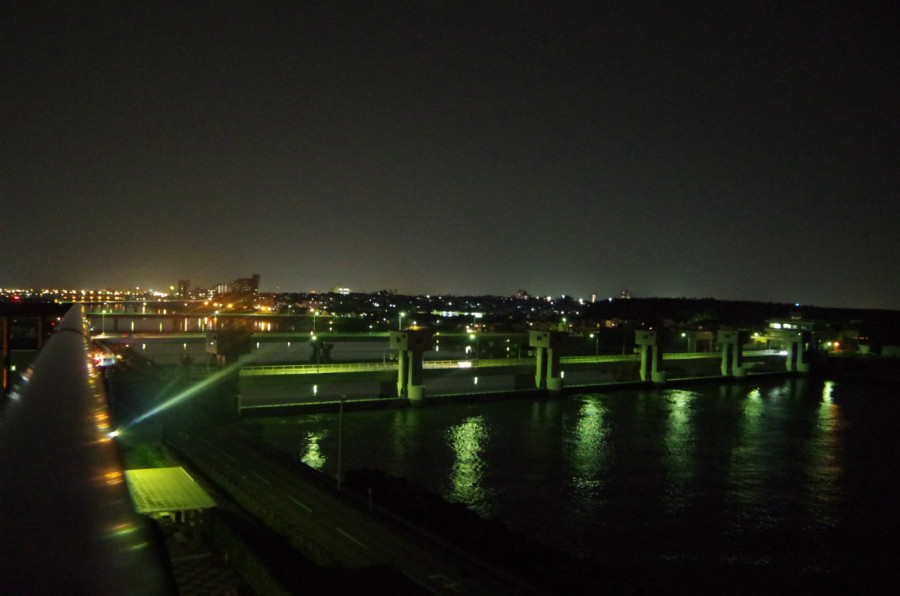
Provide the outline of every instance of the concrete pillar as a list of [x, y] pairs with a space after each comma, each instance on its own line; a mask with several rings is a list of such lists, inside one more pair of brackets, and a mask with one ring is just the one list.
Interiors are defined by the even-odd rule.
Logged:
[[646, 345], [641, 345], [641, 354], [640, 373], [640, 377], [641, 381], [648, 381], [649, 360], [649, 356], [652, 346]]
[[424, 399], [423, 368], [423, 355], [425, 351], [432, 349], [432, 331], [423, 329], [410, 328], [403, 331], [391, 332], [389, 340], [390, 348], [398, 351], [398, 395], [409, 399], [411, 403], [421, 403]]
[[662, 370], [662, 351], [659, 346], [657, 332], [653, 330], [637, 330], [635, 333], [635, 344], [641, 347], [641, 360], [640, 377], [642, 381], [650, 380], [655, 383], [660, 384], [665, 383], [667, 376], [667, 372]]
[[662, 349], [658, 346], [654, 346], [652, 352], [651, 381], [656, 384], [660, 384], [665, 383], [667, 376], [667, 372], [662, 370]]
[[722, 343], [720, 340], [719, 346], [720, 344], [721, 356], [720, 371], [722, 376], [728, 376], [729, 372], [729, 364], [730, 360], [729, 355], [731, 345], [727, 343]]
[[408, 388], [408, 393], [407, 398], [411, 404], [421, 404], [424, 400], [424, 385], [410, 385]]
[[724, 376], [732, 375], [738, 377], [742, 377], [746, 375], [746, 371], [742, 366], [742, 345], [743, 339], [738, 331], [732, 330], [720, 330], [717, 334], [717, 342], [720, 346], [722, 355], [721, 366], [721, 374]]
[[790, 372], [808, 372], [810, 368], [810, 364], [805, 357], [805, 345], [809, 338], [809, 332], [801, 331], [787, 333], [785, 337], [787, 344], [786, 370]]
[[549, 391], [556, 392], [561, 390], [563, 386], [560, 364], [560, 355], [561, 349], [568, 334], [563, 331], [529, 331], [529, 346], [535, 350], [536, 357], [535, 380], [536, 388], [546, 387]]
[[546, 381], [547, 389], [552, 392], [558, 392], [562, 390], [563, 385], [562, 372], [560, 366], [560, 349], [551, 347], [547, 351], [547, 372]]
[[420, 401], [424, 399], [423, 368], [423, 352], [419, 350], [411, 350], [407, 352], [408, 354], [409, 367], [408, 385], [408, 398], [412, 401]]
[[534, 379], [534, 387], [539, 389], [543, 387], [546, 374], [546, 363], [545, 356], [546, 348], [540, 347], [536, 347], [535, 350], [536, 363]]
[[409, 355], [407, 351], [401, 349], [398, 353], [398, 359], [397, 396], [400, 397], [405, 397], [406, 389], [408, 382], [408, 374], [407, 370], [408, 366], [408, 359]]
[[798, 352], [797, 368], [798, 372], [805, 373], [809, 372], [810, 368], [810, 363], [806, 357], [806, 345], [810, 343], [811, 332], [802, 331], [800, 334], [800, 339], [797, 354]]
[[736, 377], [742, 377], [746, 376], [746, 368], [743, 367], [742, 342], [739, 334], [738, 341], [732, 348], [732, 368], [731, 366], [732, 375]]

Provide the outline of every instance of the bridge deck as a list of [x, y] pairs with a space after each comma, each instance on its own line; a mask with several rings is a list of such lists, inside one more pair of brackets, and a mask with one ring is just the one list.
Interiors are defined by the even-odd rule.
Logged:
[[[358, 372], [380, 372], [397, 370], [397, 362], [359, 362], [355, 363], [340, 363], [269, 365], [251, 366], [243, 367], [240, 372], [240, 377], [252, 377], [294, 375], [313, 375]], [[423, 361], [424, 370], [473, 369], [505, 369], [535, 366], [535, 358], [510, 358], [504, 359], [436, 360]], [[634, 362], [640, 360], [640, 356], [635, 354], [622, 355], [574, 356], [563, 357], [559, 360], [561, 365], [585, 365], [614, 362]], [[721, 359], [721, 354], [717, 352], [690, 352], [688, 353], [668, 353], [663, 355], [664, 360]], [[744, 352], [745, 357], [778, 355], [778, 351], [768, 350]]]

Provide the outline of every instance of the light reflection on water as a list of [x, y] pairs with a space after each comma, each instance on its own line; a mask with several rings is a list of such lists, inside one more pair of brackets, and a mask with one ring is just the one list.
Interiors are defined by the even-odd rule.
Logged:
[[685, 506], [686, 494], [695, 472], [696, 458], [696, 435], [693, 426], [693, 407], [698, 394], [691, 391], [674, 389], [665, 392], [664, 397], [670, 407], [665, 439], [664, 468], [668, 471], [669, 479], [663, 506], [668, 513], [675, 514]]
[[328, 435], [326, 431], [320, 432], [311, 432], [307, 433], [305, 442], [305, 451], [300, 453], [300, 460], [306, 465], [316, 469], [320, 469], [324, 466], [326, 459], [321, 450], [320, 443], [323, 437]]
[[[869, 392], [850, 384], [789, 379], [721, 386], [583, 394], [561, 398], [344, 413], [343, 458], [348, 468], [376, 467], [471, 506], [482, 515], [496, 515], [517, 531], [569, 550], [608, 559], [642, 561], [651, 567], [663, 561], [826, 574], [847, 566], [849, 548], [861, 562], [872, 555], [866, 536], [882, 530], [884, 512], [894, 511], [887, 495], [898, 486], [895, 462], [878, 459], [899, 455], [891, 424], [861, 405]], [[336, 414], [287, 418], [288, 423], [263, 422], [265, 438], [333, 477], [336, 463]], [[900, 415], [895, 400], [879, 402], [878, 407]], [[887, 526], [898, 526], [896, 513]]]
[[604, 479], [602, 473], [605, 469], [607, 449], [606, 438], [606, 429], [604, 418], [605, 408], [599, 401], [593, 399], [584, 401], [580, 409], [573, 432], [571, 450], [571, 462], [573, 470], [573, 486], [576, 491], [589, 497], [591, 493], [602, 487]]
[[490, 438], [490, 431], [483, 416], [474, 416], [468, 418], [463, 422], [448, 429], [446, 436], [455, 458], [450, 474], [452, 487], [448, 496], [451, 500], [474, 505], [484, 514], [490, 515], [492, 510], [488, 492], [482, 485], [484, 470], [489, 460], [484, 456], [487, 444]]
[[841, 486], [844, 469], [843, 457], [840, 446], [843, 419], [840, 406], [834, 403], [833, 394], [835, 383], [827, 380], [823, 386], [822, 397], [818, 410], [817, 423], [807, 451], [808, 455], [809, 483], [806, 492], [806, 499], [809, 504], [809, 513], [814, 522], [823, 526], [835, 526], [838, 522], [837, 505], [843, 498]]

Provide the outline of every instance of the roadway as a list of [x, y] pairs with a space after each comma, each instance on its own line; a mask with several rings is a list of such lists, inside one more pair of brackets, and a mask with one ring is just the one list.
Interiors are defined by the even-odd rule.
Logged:
[[421, 536], [416, 535], [409, 529], [378, 519], [372, 514], [325, 489], [259, 451], [234, 426], [195, 425], [174, 431], [167, 440], [198, 469], [275, 532], [286, 537], [296, 549], [323, 567], [370, 568], [386, 566], [397, 570], [424, 593], [441, 594], [486, 594], [535, 592], [532, 588]]

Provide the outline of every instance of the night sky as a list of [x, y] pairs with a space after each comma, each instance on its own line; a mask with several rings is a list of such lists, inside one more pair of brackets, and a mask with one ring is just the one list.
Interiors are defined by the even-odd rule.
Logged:
[[856, 2], [576, 2], [424, 1], [414, 2], [51, 2], [3, 0], [0, 4], [0, 287], [165, 288], [183, 278], [202, 288], [259, 272], [263, 291], [323, 291], [335, 286], [416, 294], [533, 294], [607, 298], [627, 288], [636, 296], [708, 297], [900, 310], [898, 25], [890, 4]]

